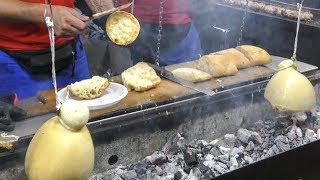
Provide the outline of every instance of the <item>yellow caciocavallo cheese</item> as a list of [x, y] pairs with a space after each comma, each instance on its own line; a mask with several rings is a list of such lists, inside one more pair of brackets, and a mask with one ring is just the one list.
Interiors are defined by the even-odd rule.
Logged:
[[40, 127], [34, 136], [28, 147], [25, 159], [25, 171], [29, 180], [86, 180], [90, 176], [94, 166], [94, 148], [91, 136], [86, 126], [86, 123], [89, 118], [89, 111], [87, 107], [80, 104], [75, 101], [67, 100], [61, 107], [61, 115], [51, 118]]

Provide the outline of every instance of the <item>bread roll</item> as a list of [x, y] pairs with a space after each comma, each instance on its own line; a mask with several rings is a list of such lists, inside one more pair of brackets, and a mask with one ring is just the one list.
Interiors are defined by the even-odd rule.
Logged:
[[174, 75], [175, 76], [188, 81], [193, 82], [199, 82], [208, 80], [212, 78], [212, 75], [211, 75], [207, 73], [196, 69], [190, 68], [179, 68], [172, 71], [172, 72]]
[[121, 75], [123, 83], [128, 89], [129, 90], [141, 91], [145, 91], [155, 87], [161, 82], [161, 78], [156, 74], [155, 70], [146, 63], [144, 62], [140, 62], [135, 65], [136, 66], [131, 67], [124, 71]]
[[236, 49], [243, 53], [250, 61], [251, 62], [251, 66], [260, 65], [262, 65], [270, 63], [272, 60], [271, 61], [271, 56], [263, 49], [259, 47], [248, 45], [240, 45], [242, 46], [237, 46]]
[[223, 55], [215, 54], [210, 54], [212, 55], [207, 55], [203, 56], [198, 60], [196, 61], [196, 65], [197, 69], [201, 70], [210, 74], [214, 77], [218, 77], [232, 75], [236, 74], [238, 71], [238, 70], [235, 64], [234, 64], [230, 61], [228, 61], [227, 57]]
[[226, 59], [236, 65], [238, 69], [240, 69], [250, 67], [250, 60], [242, 53], [234, 48], [230, 48], [230, 49], [219, 51], [212, 54], [217, 54], [226, 56]]
[[70, 91], [72, 95], [81, 99], [92, 99], [97, 98], [101, 96], [105, 93], [106, 88], [109, 86], [109, 82], [107, 78], [105, 78], [97, 76], [94, 76], [90, 79], [82, 80], [82, 81], [74, 83], [68, 86], [69, 93]]
[[135, 41], [139, 34], [140, 30], [140, 25], [137, 19], [131, 14], [127, 12], [123, 11], [117, 11], [109, 16], [107, 19], [106, 24], [106, 30], [107, 34], [112, 41], [113, 42], [118, 45], [126, 45], [130, 44], [134, 41]]

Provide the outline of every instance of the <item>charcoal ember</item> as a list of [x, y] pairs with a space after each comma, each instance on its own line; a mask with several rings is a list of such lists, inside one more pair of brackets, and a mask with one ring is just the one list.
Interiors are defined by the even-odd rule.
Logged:
[[234, 156], [230, 158], [230, 163], [229, 161], [230, 165], [229, 163], [230, 170], [233, 170], [238, 168], [239, 166], [237, 159], [236, 159], [238, 155], [236, 156]]
[[161, 167], [157, 166], [156, 165], [155, 170], [156, 174], [160, 176], [161, 176], [166, 172], [164, 171], [163, 170]]
[[208, 143], [204, 140], [198, 140], [197, 143], [197, 147], [201, 148], [201, 149], [208, 145], [210, 143]]
[[176, 136], [175, 136], [170, 140], [163, 146], [162, 151], [166, 153], [167, 154], [169, 153], [176, 154], [179, 150], [180, 149], [185, 146], [184, 138], [180, 135], [182, 134], [177, 133]]
[[173, 175], [178, 171], [182, 169], [175, 164], [177, 163], [171, 162], [167, 163], [166, 163], [161, 166], [161, 167], [165, 173], [166, 172], [168, 175], [169, 173]]
[[101, 174], [97, 174], [92, 176], [87, 180], [104, 180], [105, 178], [110, 179], [111, 177], [109, 175], [105, 176]]
[[197, 155], [197, 149], [189, 147], [187, 147], [184, 151], [184, 157], [185, 163], [189, 166], [193, 166], [198, 164]]
[[225, 147], [232, 148], [236, 145], [235, 144], [237, 137], [233, 134], [226, 134], [223, 139], [224, 140], [224, 144], [227, 146]]
[[217, 143], [221, 140], [218, 139], [214, 139], [216, 140], [211, 141], [209, 144], [214, 146], [218, 144]]
[[297, 127], [296, 130], [296, 134], [298, 138], [302, 138], [303, 136], [303, 135], [302, 131], [300, 127]]
[[124, 180], [132, 180], [136, 178], [137, 178], [137, 173], [133, 170], [129, 170], [131, 171], [128, 171], [125, 173], [121, 175], [121, 178]]
[[228, 154], [231, 150], [231, 148], [223, 147], [224, 146], [219, 146], [219, 151], [223, 154]]
[[206, 146], [202, 148], [202, 152], [205, 154], [208, 154], [213, 147], [213, 145], [210, 144], [206, 145]]
[[243, 154], [244, 150], [244, 147], [242, 146], [238, 147], [236, 147], [231, 150], [229, 154], [231, 155], [229, 156], [235, 156], [241, 154]]
[[268, 156], [272, 156], [280, 153], [280, 152], [279, 148], [275, 145], [273, 145], [269, 150], [267, 153]]
[[255, 144], [262, 144], [263, 142], [263, 141], [259, 133], [255, 132], [251, 132], [251, 136], [249, 140], [253, 141]]
[[148, 156], [145, 158], [149, 164], [156, 165], [162, 165], [164, 163], [168, 162], [168, 159], [165, 153], [161, 151], [157, 151], [152, 154], [153, 155]]
[[211, 154], [207, 154], [207, 156], [206, 154], [204, 160], [206, 161], [210, 161], [214, 159], [215, 157], [215, 156]]
[[137, 164], [133, 166], [133, 168], [136, 172], [139, 176], [140, 175], [145, 174], [147, 170], [147, 165], [148, 167], [147, 163], [142, 162], [138, 162]]
[[116, 180], [123, 180], [120, 175], [116, 174], [112, 174], [111, 176], [107, 178], [107, 179], [111, 178], [109, 179]]
[[182, 180], [187, 178], [188, 176], [184, 171], [180, 170], [178, 171], [174, 174], [174, 178], [172, 179], [177, 180]]
[[287, 134], [287, 138], [288, 136], [289, 140], [293, 140], [297, 138], [298, 137], [296, 133], [297, 126], [293, 125]]
[[248, 151], [253, 151], [255, 147], [254, 143], [251, 141], [250, 141], [247, 146], [246, 145], [245, 151], [250, 152]]
[[218, 162], [219, 161], [225, 164], [228, 164], [229, 162], [229, 154], [224, 154], [217, 157]]
[[214, 165], [214, 169], [221, 174], [223, 174], [227, 172], [228, 172], [228, 168], [227, 165], [223, 164], [225, 163], [218, 162]]
[[249, 164], [253, 163], [253, 159], [249, 156], [244, 156], [244, 158], [245, 162]]
[[278, 148], [280, 152], [282, 152], [290, 150], [290, 147], [289, 142], [287, 142], [285, 138], [279, 138], [279, 136], [275, 139], [275, 143]]
[[190, 172], [187, 178], [187, 180], [200, 180], [201, 176], [201, 171], [197, 168], [193, 168]]
[[219, 148], [215, 146], [211, 148], [210, 153], [211, 154], [214, 156], [216, 156], [216, 157], [222, 154], [219, 149]]
[[246, 129], [241, 128], [241, 130], [240, 128], [237, 132], [237, 137], [241, 142], [246, 144], [248, 143], [250, 138], [252, 134], [250, 133], [252, 132]]
[[298, 113], [293, 113], [291, 117], [292, 120], [299, 122], [305, 122], [305, 121], [307, 118], [307, 114], [304, 112], [296, 112]]
[[306, 129], [304, 141], [306, 142], [304, 143], [312, 142], [317, 140], [317, 135], [314, 131], [310, 129]]

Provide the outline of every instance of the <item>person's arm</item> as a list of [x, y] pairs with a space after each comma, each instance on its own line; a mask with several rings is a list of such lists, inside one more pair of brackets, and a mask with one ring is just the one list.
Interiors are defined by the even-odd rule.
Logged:
[[[38, 3], [31, 3], [25, 2], [18, 0], [0, 0], [0, 20], [19, 22], [44, 23], [44, 15], [45, 5]], [[57, 36], [75, 36], [82, 32], [86, 27], [86, 22], [90, 19], [86, 16], [82, 16], [74, 9], [63, 6], [53, 5], [52, 10], [54, 24], [55, 34]], [[49, 7], [47, 10], [49, 11]]]
[[114, 6], [113, 0], [98, 0], [100, 1], [92, 0], [85, 0], [86, 3], [93, 14], [96, 13], [100, 12], [113, 8]]

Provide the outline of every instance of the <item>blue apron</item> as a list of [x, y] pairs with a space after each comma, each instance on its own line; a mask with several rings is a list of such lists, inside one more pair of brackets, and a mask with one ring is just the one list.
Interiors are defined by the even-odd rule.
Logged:
[[180, 63], [194, 60], [199, 59], [199, 58], [203, 53], [199, 36], [197, 31], [193, 23], [191, 23], [189, 32], [188, 33], [185, 39], [184, 39], [175, 47], [165, 52], [161, 52], [160, 55], [160, 59], [168, 65]]
[[[51, 89], [53, 88], [52, 80], [50, 75], [32, 75], [30, 74], [18, 64], [17, 64], [15, 60], [6, 53], [0, 50], [0, 95], [5, 95], [11, 93], [16, 93], [19, 99], [23, 99], [31, 97], [36, 95], [39, 91]], [[76, 44], [76, 52], [74, 73], [72, 76], [73, 64], [57, 73], [57, 82], [58, 88], [64, 87], [71, 83], [81, 80], [89, 78], [89, 73], [86, 54], [83, 47], [79, 37]]]

